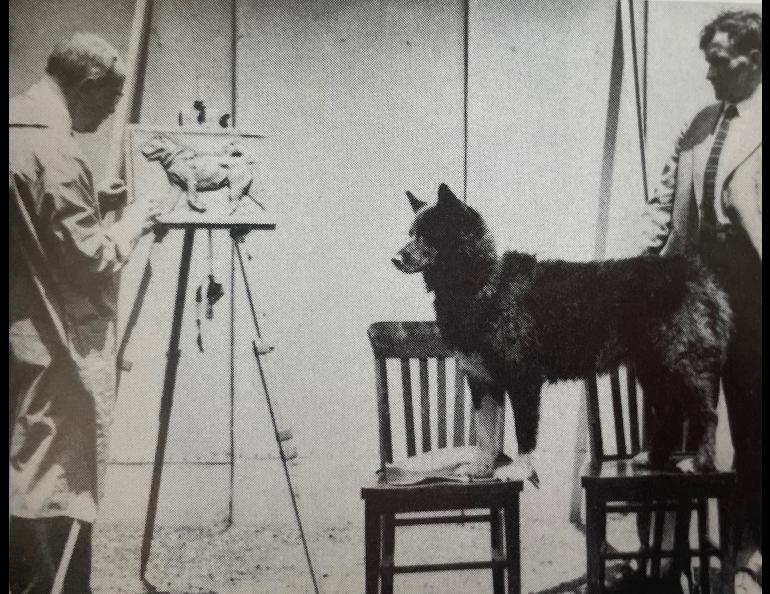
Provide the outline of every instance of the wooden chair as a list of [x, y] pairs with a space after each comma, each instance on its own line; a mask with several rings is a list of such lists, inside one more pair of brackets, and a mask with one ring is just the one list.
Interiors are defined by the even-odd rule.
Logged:
[[[409, 486], [389, 485], [383, 472], [372, 486], [361, 489], [365, 505], [365, 546], [366, 590], [368, 594], [392, 593], [394, 574], [451, 570], [492, 569], [493, 592], [520, 593], [519, 503], [522, 481], [447, 482]], [[419, 446], [422, 452], [475, 444], [475, 434], [470, 397], [466, 395], [464, 374], [455, 369], [454, 403], [447, 400], [447, 363], [451, 362], [452, 352], [444, 345], [435, 322], [378, 322], [369, 327], [368, 334], [374, 352], [381, 466], [392, 463], [394, 458], [391, 406], [389, 399], [388, 360], [400, 360], [400, 374], [407, 459], [418, 455], [412, 385], [412, 360], [416, 359], [419, 372], [420, 405], [417, 409], [420, 432]], [[399, 526], [488, 522], [490, 526], [492, 561], [472, 561], [437, 564], [394, 565], [395, 529]], [[430, 370], [429, 360], [435, 360], [436, 432], [432, 431]], [[448, 426], [449, 406], [453, 409], [453, 428], [450, 436]], [[483, 510], [483, 513], [465, 514], [466, 510]], [[434, 512], [454, 512], [439, 515]], [[399, 367], [395, 361], [391, 366]]]
[[[612, 413], [604, 415], [614, 420], [615, 454], [605, 450], [597, 377], [586, 378], [587, 409], [591, 458], [581, 480], [586, 496], [587, 581], [589, 594], [601, 592], [604, 584], [605, 562], [612, 560], [638, 560], [646, 576], [659, 579], [661, 558], [673, 558], [679, 568], [689, 572], [690, 559], [699, 558], [699, 583], [702, 594], [710, 593], [710, 557], [719, 557], [721, 562], [722, 592], [732, 592], [735, 566], [735, 550], [732, 502], [735, 486], [735, 472], [715, 472], [703, 474], [686, 474], [673, 470], [651, 470], [632, 467], [631, 459], [644, 448], [646, 431], [643, 422], [649, 418], [650, 410], [644, 397], [638, 399], [637, 382], [632, 370], [625, 370], [626, 389], [621, 391], [621, 372], [615, 369], [609, 378]], [[648, 539], [637, 551], [614, 551], [607, 541], [607, 520], [610, 513], [637, 513], [648, 519], [654, 511], [654, 520], [651, 545]], [[708, 499], [716, 499], [719, 513], [719, 547], [713, 546], [708, 536]], [[677, 511], [673, 550], [662, 550], [663, 523], [666, 511]], [[698, 549], [689, 546], [689, 519], [693, 511], [697, 514]], [[691, 454], [682, 450], [681, 455]]]

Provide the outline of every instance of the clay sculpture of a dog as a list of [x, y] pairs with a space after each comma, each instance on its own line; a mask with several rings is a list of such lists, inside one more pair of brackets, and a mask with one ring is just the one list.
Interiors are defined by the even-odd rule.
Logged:
[[254, 170], [254, 162], [245, 156], [243, 151], [236, 142], [230, 142], [217, 152], [198, 152], [175, 141], [163, 134], [156, 134], [140, 147], [141, 152], [148, 161], [157, 161], [162, 165], [171, 184], [186, 194], [189, 207], [198, 212], [204, 212], [208, 209], [197, 193], [213, 191], [229, 187], [229, 199], [232, 206], [231, 215], [243, 199], [247, 197], [264, 210], [264, 206], [251, 193], [255, 187]]

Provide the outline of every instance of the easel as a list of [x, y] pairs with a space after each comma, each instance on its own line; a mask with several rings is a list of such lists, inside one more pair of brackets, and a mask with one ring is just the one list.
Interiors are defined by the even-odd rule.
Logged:
[[[168, 352], [159, 417], [159, 428], [146, 521], [140, 556], [140, 578], [151, 592], [156, 590], [146, 579], [146, 570], [154, 531], [161, 477], [178, 366], [181, 355], [179, 345], [195, 234], [196, 230], [228, 230], [232, 239], [231, 261], [230, 332], [230, 485], [231, 493], [227, 523], [232, 523], [233, 513], [234, 465], [234, 356], [234, 313], [235, 261], [237, 257], [245, 286], [257, 338], [261, 339], [258, 320], [239, 245], [240, 239], [251, 230], [275, 230], [275, 222], [243, 223], [221, 222], [167, 222], [157, 225], [155, 241], [151, 246], [144, 269], [117, 353], [118, 381], [122, 370], [131, 369], [124, 358], [132, 329], [137, 321], [152, 274], [151, 257], [155, 243], [159, 243], [170, 229], [184, 230], [183, 243]], [[146, 61], [153, 0], [136, 0], [127, 56], [127, 73], [122, 98], [116, 109], [111, 143], [104, 176], [108, 179], [124, 177], [126, 128], [129, 122], [138, 122], [141, 109], [140, 97]], [[286, 459], [259, 352], [254, 342], [254, 352], [297, 522], [315, 593], [319, 591], [302, 526], [289, 473]], [[231, 0], [231, 127], [236, 129], [237, 90], [238, 0]]]
[[[257, 339], [262, 339], [253, 297], [247, 276], [239, 243], [242, 237], [250, 231], [273, 231], [276, 226], [273, 221], [265, 219], [261, 221], [232, 223], [222, 222], [187, 222], [159, 223], [156, 229], [156, 242], [162, 241], [168, 231], [173, 229], [184, 230], [183, 240], [169, 343], [160, 406], [158, 435], [145, 525], [140, 554], [140, 578], [150, 591], [156, 590], [147, 580], [146, 573], [154, 531], [173, 400], [179, 362], [181, 357], [180, 342], [195, 234], [196, 230], [228, 230], [232, 240], [233, 251], [239, 263]], [[315, 592], [319, 592], [300, 517], [284, 451], [262, 364], [260, 351], [253, 341], [253, 350], [270, 414], [275, 437], [288, 486], [292, 504]], [[141, 292], [132, 310], [131, 318], [137, 317], [145, 294]], [[149, 278], [147, 274], [141, 284], [143, 291], [147, 289]], [[235, 289], [233, 281], [231, 292]], [[150, 270], [149, 261], [146, 270]]]

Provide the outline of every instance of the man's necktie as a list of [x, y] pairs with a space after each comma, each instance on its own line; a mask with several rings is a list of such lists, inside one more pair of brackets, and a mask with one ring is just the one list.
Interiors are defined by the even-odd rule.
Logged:
[[714, 141], [707, 162], [704, 175], [704, 184], [702, 206], [702, 223], [713, 225], [716, 224], [715, 199], [715, 183], [721, 152], [726, 139], [731, 119], [737, 115], [737, 108], [733, 105], [728, 105], [725, 110], [723, 117], [715, 136]]

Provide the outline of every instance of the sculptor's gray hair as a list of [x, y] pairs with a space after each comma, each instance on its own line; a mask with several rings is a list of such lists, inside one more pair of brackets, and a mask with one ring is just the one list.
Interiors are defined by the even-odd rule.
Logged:
[[125, 78], [125, 66], [120, 56], [115, 48], [99, 36], [88, 33], [76, 33], [69, 39], [59, 42], [54, 48], [48, 60], [46, 72], [57, 79], [64, 87], [72, 87], [89, 78], [106, 83], [122, 83]]

